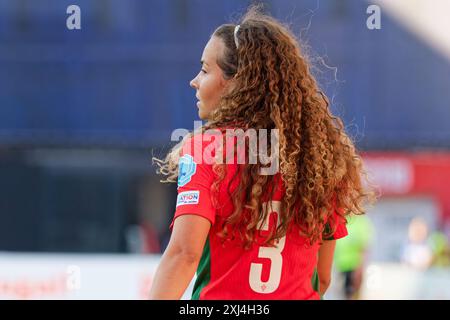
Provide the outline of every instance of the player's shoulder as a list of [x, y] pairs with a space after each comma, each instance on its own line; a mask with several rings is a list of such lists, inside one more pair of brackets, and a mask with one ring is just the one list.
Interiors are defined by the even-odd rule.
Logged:
[[185, 138], [182, 144], [181, 153], [182, 157], [188, 156], [192, 157], [193, 161], [199, 164], [212, 164], [217, 163], [220, 156], [227, 152], [223, 149], [227, 147], [224, 142], [226, 138], [226, 128], [218, 128], [216, 129], [211, 129], [201, 132], [191, 134]]

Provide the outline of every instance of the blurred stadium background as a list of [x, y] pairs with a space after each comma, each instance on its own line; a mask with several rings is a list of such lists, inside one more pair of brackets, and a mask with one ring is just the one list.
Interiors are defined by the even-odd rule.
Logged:
[[[160, 184], [150, 161], [152, 156], [162, 157], [171, 148], [170, 135], [175, 128], [192, 129], [197, 116], [194, 93], [188, 82], [197, 74], [202, 50], [214, 28], [237, 17], [252, 1], [160, 0], [59, 0], [0, 0], [0, 299], [145, 299], [160, 255], [169, 240], [168, 226], [174, 210], [177, 187]], [[268, 11], [276, 17], [289, 23], [304, 45], [320, 84], [332, 101], [332, 111], [341, 117], [364, 157], [370, 174], [382, 195], [377, 205], [369, 210], [366, 229], [358, 233], [363, 237], [350, 239], [347, 248], [338, 248], [333, 284], [325, 298], [343, 299], [341, 270], [356, 260], [363, 271], [359, 299], [450, 299], [449, 237], [450, 233], [450, 30], [450, 2], [445, 0], [338, 0], [273, 0], [264, 2]], [[366, 25], [367, 7], [375, 3], [381, 7], [381, 30], [369, 30]], [[66, 9], [71, 3], [81, 7], [81, 30], [68, 30]], [[351, 248], [358, 250], [365, 259], [344, 257]]]

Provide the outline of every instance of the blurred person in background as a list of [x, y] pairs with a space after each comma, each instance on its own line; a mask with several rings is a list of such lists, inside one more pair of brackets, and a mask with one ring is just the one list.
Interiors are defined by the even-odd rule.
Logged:
[[444, 232], [437, 230], [432, 232], [429, 239], [429, 243], [431, 248], [432, 254], [432, 258], [431, 265], [434, 267], [450, 267], [450, 247], [449, 240]]
[[[168, 155], [165, 160], [155, 159], [160, 167], [158, 171], [166, 176], [166, 182], [178, 182], [178, 196], [171, 237], [155, 275], [150, 294], [151, 299], [180, 299], [197, 270], [197, 277], [192, 294], [192, 299], [320, 299], [331, 282], [331, 270], [336, 240], [347, 235], [345, 216], [350, 213], [359, 214], [363, 212], [363, 203], [370, 195], [362, 184], [362, 161], [345, 131], [341, 120], [330, 113], [328, 99], [319, 89], [296, 39], [289, 29], [271, 17], [259, 12], [259, 7], [251, 7], [239, 24], [225, 24], [216, 29], [206, 45], [201, 60], [202, 68], [190, 84], [196, 91], [199, 116], [207, 124], [185, 137]], [[252, 129], [279, 130], [278, 142], [270, 141], [269, 150], [279, 142], [279, 147], [270, 156], [279, 156], [280, 170], [270, 174], [260, 174], [265, 167], [259, 158], [256, 164], [229, 162], [223, 163], [223, 150], [236, 147], [234, 138], [223, 141], [211, 151], [211, 138], [216, 141], [228, 128], [245, 130]], [[318, 278], [319, 287], [313, 287], [314, 278]], [[250, 155], [245, 147], [245, 160]]]
[[402, 262], [407, 265], [411, 267], [422, 271], [428, 269], [432, 263], [433, 255], [431, 247], [428, 241], [428, 226], [426, 222], [423, 218], [419, 217], [415, 217], [409, 224], [408, 233], [408, 241], [403, 250], [401, 258]]
[[374, 228], [369, 218], [366, 215], [358, 216], [351, 215], [348, 219], [347, 227], [349, 235], [337, 243], [335, 255], [335, 267], [340, 276], [342, 283], [342, 292], [346, 300], [355, 300], [360, 298], [360, 291], [363, 280], [364, 271], [367, 264], [369, 251], [374, 235]]

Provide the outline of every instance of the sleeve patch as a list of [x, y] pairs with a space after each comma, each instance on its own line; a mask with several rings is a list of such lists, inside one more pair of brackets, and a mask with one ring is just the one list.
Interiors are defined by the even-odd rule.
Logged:
[[186, 191], [178, 194], [177, 198], [177, 202], [176, 207], [178, 207], [180, 205], [199, 204], [199, 198], [200, 194], [199, 191]]
[[196, 170], [196, 164], [192, 156], [188, 154], [186, 154], [180, 158], [179, 163], [178, 185], [180, 187], [185, 185], [189, 182], [191, 181], [191, 177], [195, 174]]

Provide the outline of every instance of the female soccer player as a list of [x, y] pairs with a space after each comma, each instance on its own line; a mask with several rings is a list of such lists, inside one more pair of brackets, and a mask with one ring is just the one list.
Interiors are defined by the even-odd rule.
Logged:
[[[201, 72], [189, 83], [196, 91], [199, 117], [207, 122], [202, 127], [189, 135], [171, 151], [163, 161], [156, 159], [166, 182], [175, 182], [178, 177], [178, 194], [176, 210], [172, 224], [172, 236], [155, 275], [150, 295], [152, 299], [180, 299], [197, 270], [192, 299], [320, 299], [330, 283], [332, 262], [336, 239], [346, 236], [345, 217], [349, 213], [362, 214], [364, 201], [369, 199], [370, 193], [362, 187], [362, 162], [349, 138], [344, 131], [342, 121], [330, 113], [328, 100], [319, 89], [295, 38], [289, 29], [273, 18], [261, 12], [258, 6], [252, 6], [237, 25], [225, 24], [215, 30], [203, 51]], [[225, 160], [220, 152], [236, 149], [235, 140], [227, 138], [211, 149], [211, 142], [219, 136], [207, 134], [213, 129], [222, 133], [230, 129], [277, 130], [278, 136], [276, 143], [269, 139], [268, 149], [275, 145], [280, 147], [269, 155], [279, 157], [279, 172], [263, 175], [261, 170], [268, 167], [259, 157], [255, 164], [248, 161], [251, 155], [245, 139], [244, 163]]]

